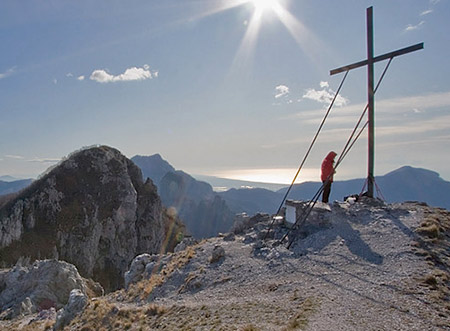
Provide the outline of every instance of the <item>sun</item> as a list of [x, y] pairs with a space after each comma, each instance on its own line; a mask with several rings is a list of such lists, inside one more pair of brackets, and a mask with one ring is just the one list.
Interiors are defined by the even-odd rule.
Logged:
[[255, 12], [261, 14], [267, 11], [275, 11], [279, 5], [279, 1], [277, 0], [251, 0], [250, 2], [252, 3], [255, 8]]

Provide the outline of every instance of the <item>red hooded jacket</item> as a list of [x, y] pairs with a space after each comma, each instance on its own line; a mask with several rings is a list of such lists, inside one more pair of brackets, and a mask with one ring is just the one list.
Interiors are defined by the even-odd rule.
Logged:
[[[333, 151], [331, 151], [326, 157], [323, 161], [321, 167], [321, 178], [322, 182], [325, 182], [328, 178], [330, 182], [333, 182], [334, 166], [333, 167], [334, 159], [337, 154]], [[327, 177], [330, 176], [329, 178]]]

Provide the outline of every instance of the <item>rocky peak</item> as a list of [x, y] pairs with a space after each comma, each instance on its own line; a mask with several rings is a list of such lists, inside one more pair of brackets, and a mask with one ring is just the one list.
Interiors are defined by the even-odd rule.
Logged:
[[143, 183], [140, 169], [116, 149], [104, 146], [81, 150], [73, 153], [0, 210], [0, 260], [12, 265], [21, 256], [29, 256], [33, 258], [56, 257], [76, 265], [81, 275], [99, 280], [106, 289], [115, 289], [123, 285], [123, 274], [133, 257], [142, 252], [159, 252], [166, 236], [168, 217], [165, 213], [155, 187], [150, 179]]

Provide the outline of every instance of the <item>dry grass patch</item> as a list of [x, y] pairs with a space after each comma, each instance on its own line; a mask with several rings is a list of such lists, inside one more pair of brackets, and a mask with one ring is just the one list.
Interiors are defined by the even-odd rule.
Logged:
[[442, 317], [448, 317], [450, 308], [450, 280], [450, 212], [446, 210], [437, 208], [426, 208], [424, 211], [424, 216], [420, 226], [416, 229], [416, 233], [420, 235], [416, 243], [413, 243], [415, 254], [424, 257], [430, 266], [430, 273], [424, 277], [418, 279], [419, 284], [426, 287], [431, 291], [427, 294], [431, 302], [436, 305], [436, 309], [441, 312], [438, 314]]
[[306, 328], [309, 322], [309, 318], [315, 313], [320, 305], [320, 301], [316, 298], [312, 297], [307, 297], [299, 306], [298, 312], [290, 319], [287, 325], [283, 330], [284, 331], [298, 330], [298, 329], [302, 330]]
[[144, 306], [120, 306], [109, 302], [103, 299], [90, 302], [83, 313], [72, 321], [69, 328], [74, 328], [78, 330], [127, 330], [131, 329], [136, 330], [147, 330], [148, 326], [152, 324], [154, 320], [165, 314], [167, 310], [165, 307], [152, 304]]
[[53, 330], [53, 326], [56, 322], [53, 320], [45, 320], [32, 322], [31, 324], [23, 325], [22, 321], [18, 320], [7, 325], [1, 325], [0, 328], [3, 331], [14, 331], [19, 330], [24, 331], [49, 330]]
[[163, 267], [159, 273], [152, 274], [151, 278], [140, 281], [135, 284], [131, 284], [129, 288], [126, 292], [126, 298], [129, 300], [134, 300], [138, 299], [143, 300], [148, 298], [151, 294], [155, 288], [163, 284], [170, 276], [175, 270], [180, 269], [186, 265], [195, 255], [195, 246], [189, 246], [186, 250], [179, 252], [171, 254], [171, 258], [169, 262]]

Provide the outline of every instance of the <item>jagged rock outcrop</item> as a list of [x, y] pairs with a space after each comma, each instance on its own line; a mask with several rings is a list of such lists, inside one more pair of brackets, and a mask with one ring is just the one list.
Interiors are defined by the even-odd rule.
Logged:
[[180, 230], [179, 224], [172, 227], [168, 224], [175, 221], [166, 214], [156, 190], [151, 180], [143, 181], [140, 169], [117, 150], [106, 146], [86, 149], [76, 152], [26, 189], [16, 198], [0, 209], [0, 260], [12, 264], [21, 256], [29, 256], [34, 259], [49, 257], [57, 258], [73, 263], [84, 277], [91, 277], [98, 281], [108, 290], [115, 289], [123, 285], [123, 275], [129, 264], [136, 255], [145, 252], [155, 253], [160, 251], [167, 235], [176, 236], [167, 232], [171, 229]]
[[58, 309], [63, 307], [69, 300], [69, 296], [72, 290], [76, 289], [85, 297], [88, 290], [88, 286], [84, 279], [80, 276], [75, 266], [62, 261], [50, 260], [35, 261], [35, 263], [29, 266], [24, 266], [18, 265], [11, 269], [0, 272], [0, 319], [10, 319], [21, 314], [25, 315], [52, 308]]

